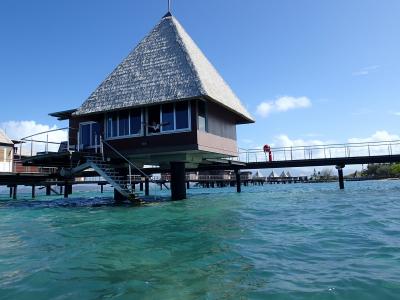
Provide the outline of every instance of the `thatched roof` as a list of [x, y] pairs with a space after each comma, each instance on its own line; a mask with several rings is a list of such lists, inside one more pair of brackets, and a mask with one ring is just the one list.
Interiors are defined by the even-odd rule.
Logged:
[[13, 143], [4, 132], [4, 131], [0, 129], [0, 144], [5, 145], [11, 145], [9, 146], [13, 145]]
[[73, 115], [82, 115], [160, 103], [186, 99], [202, 97], [220, 104], [235, 113], [238, 117], [238, 123], [255, 122], [251, 116], [234, 93], [177, 20], [168, 13], [155, 27], [106, 79], [98, 87]]
[[269, 178], [273, 178], [277, 177], [274, 171], [275, 170], [273, 170], [268, 177]]

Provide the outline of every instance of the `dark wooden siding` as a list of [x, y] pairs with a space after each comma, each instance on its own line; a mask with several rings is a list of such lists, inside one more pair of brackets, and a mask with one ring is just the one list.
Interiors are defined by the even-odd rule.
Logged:
[[220, 106], [214, 103], [208, 101], [207, 108], [208, 132], [215, 135], [222, 137], [228, 138], [236, 141], [236, 118], [234, 114]]

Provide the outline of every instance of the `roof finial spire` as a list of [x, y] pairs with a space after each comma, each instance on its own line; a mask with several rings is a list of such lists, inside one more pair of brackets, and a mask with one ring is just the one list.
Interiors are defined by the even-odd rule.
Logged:
[[171, 10], [171, 0], [168, 0], [168, 11], [170, 14]]

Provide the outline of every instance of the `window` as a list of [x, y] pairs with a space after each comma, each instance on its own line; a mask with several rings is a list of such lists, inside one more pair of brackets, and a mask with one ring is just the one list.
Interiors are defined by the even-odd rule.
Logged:
[[160, 107], [158, 104], [157, 106], [153, 106], [148, 108], [148, 132], [150, 134], [152, 134], [160, 132]]
[[118, 135], [118, 115], [115, 113], [111, 114], [109, 114], [107, 118], [107, 136], [110, 137], [117, 137]]
[[129, 135], [129, 112], [127, 111], [125, 112], [120, 112], [119, 115], [119, 125], [118, 136], [125, 136]]
[[130, 134], [133, 135], [137, 135], [141, 133], [142, 129], [142, 116], [141, 109], [135, 109], [130, 111]]
[[174, 117], [174, 106], [171, 102], [171, 104], [166, 104], [162, 105], [162, 131], [170, 131], [174, 130], [175, 126]]
[[99, 146], [100, 142], [100, 127], [98, 123], [94, 122], [84, 122], [79, 125], [79, 140], [80, 148], [83, 149], [88, 148], [92, 148], [96, 146]]
[[139, 135], [142, 133], [142, 109], [133, 109], [129, 111], [123, 111], [116, 113], [107, 114], [106, 120], [107, 124], [107, 130], [106, 134], [107, 138], [111, 138], [124, 137]]
[[90, 146], [91, 146], [91, 124], [81, 124], [80, 129], [80, 143], [84, 148]]
[[188, 129], [189, 127], [189, 115], [188, 102], [179, 102], [175, 104], [176, 122], [176, 129]]
[[100, 127], [98, 123], [92, 123], [91, 133], [91, 137], [92, 145], [100, 145]]
[[206, 131], [208, 130], [207, 125], [206, 106], [206, 103], [203, 101], [198, 101], [198, 129], [202, 131]]
[[186, 130], [190, 129], [190, 107], [188, 101], [182, 101], [184, 102], [171, 103], [149, 107], [147, 110], [147, 131], [149, 135], [154, 134], [162, 132], [166, 133], [176, 131]]

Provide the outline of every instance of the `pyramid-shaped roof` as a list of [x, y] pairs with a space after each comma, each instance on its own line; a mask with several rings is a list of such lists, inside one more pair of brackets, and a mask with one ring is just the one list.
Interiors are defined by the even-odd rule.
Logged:
[[199, 97], [203, 97], [222, 105], [239, 116], [238, 123], [254, 122], [252, 117], [231, 89], [177, 20], [168, 13], [155, 27], [106, 79], [98, 87], [73, 115], [82, 115], [161, 103]]
[[7, 145], [13, 145], [13, 143], [8, 137], [3, 130], [0, 129], [0, 144]]

